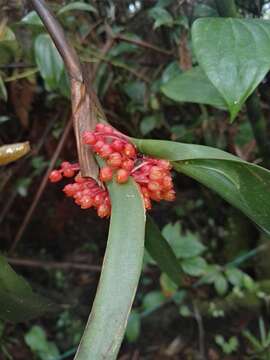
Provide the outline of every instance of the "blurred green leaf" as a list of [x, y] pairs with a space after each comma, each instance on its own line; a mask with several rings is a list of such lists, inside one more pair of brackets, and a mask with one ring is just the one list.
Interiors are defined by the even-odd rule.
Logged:
[[186, 317], [190, 317], [192, 314], [188, 306], [184, 305], [181, 305], [179, 308], [179, 312], [181, 316]]
[[161, 83], [164, 84], [168, 82], [169, 80], [173, 79], [177, 76], [179, 76], [182, 72], [180, 68], [179, 63], [176, 61], [174, 61], [167, 65], [162, 74], [161, 79]]
[[173, 19], [171, 15], [168, 11], [161, 7], [156, 6], [149, 10], [149, 16], [155, 20], [153, 28], [155, 29], [161, 26], [167, 26], [171, 27], [173, 24]]
[[139, 81], [130, 81], [132, 82], [125, 83], [123, 86], [124, 91], [134, 103], [142, 104], [144, 103], [145, 91], [145, 85], [143, 82]]
[[59, 53], [48, 34], [40, 34], [35, 40], [34, 46], [35, 52], [35, 59], [39, 70], [41, 75], [45, 82], [46, 89], [49, 91], [55, 90], [58, 88], [60, 80], [64, 71], [64, 64], [62, 59]]
[[245, 101], [263, 79], [266, 75], [270, 68], [270, 25], [269, 21], [258, 19], [209, 18], [203, 18], [195, 21], [192, 28], [192, 39], [197, 59], [200, 65], [209, 79], [224, 99], [230, 111], [232, 121], [235, 118]]
[[256, 284], [254, 280], [247, 274], [243, 274], [243, 276], [242, 283], [244, 288], [250, 291], [252, 291], [256, 288]]
[[194, 256], [196, 257], [187, 258], [181, 261], [181, 266], [185, 273], [186, 273], [191, 276], [199, 276], [204, 274], [206, 269], [207, 264], [205, 260], [201, 257], [200, 257]]
[[1, 117], [0, 115], [0, 124], [2, 124], [6, 122], [11, 120], [11, 118], [10, 117], [6, 115], [2, 115]]
[[76, 1], [62, 7], [58, 12], [57, 15], [60, 15], [66, 12], [71, 11], [76, 11], [80, 10], [81, 11], [85, 11], [97, 13], [97, 11], [95, 7], [89, 4], [80, 1]]
[[140, 314], [134, 310], [132, 310], [129, 316], [128, 323], [127, 322], [126, 334], [125, 332], [126, 337], [129, 342], [135, 342], [138, 338], [140, 334], [141, 321]]
[[168, 224], [163, 228], [162, 233], [174, 251], [177, 257], [184, 259], [194, 257], [201, 254], [205, 250], [205, 246], [198, 240], [198, 235], [188, 232], [184, 235], [180, 233], [180, 223], [176, 222], [175, 224]]
[[31, 183], [31, 178], [29, 177], [22, 177], [18, 179], [16, 183], [16, 188], [17, 192], [20, 196], [25, 197], [27, 196], [29, 187]]
[[37, 317], [42, 313], [50, 309], [50, 305], [45, 300], [45, 299], [32, 292], [32, 290], [28, 283], [21, 277], [17, 275], [13, 269], [11, 268], [6, 259], [2, 256], [0, 256], [0, 319], [16, 322], [25, 321]]
[[166, 301], [166, 297], [164, 296], [162, 292], [158, 291], [151, 291], [144, 296], [143, 301], [143, 306], [144, 310], [152, 310], [164, 303]]
[[227, 105], [215, 87], [214, 87], [200, 67], [195, 67], [183, 73], [180, 72], [180, 71], [165, 84], [161, 88], [162, 92], [168, 97], [173, 100], [180, 102], [192, 102], [197, 103], [208, 104], [221, 109], [226, 109]]
[[243, 272], [240, 270], [234, 267], [230, 267], [232, 266], [225, 268], [225, 273], [229, 282], [233, 285], [236, 286], [240, 287], [242, 286], [243, 276]]
[[167, 297], [169, 297], [173, 296], [176, 292], [178, 288], [178, 286], [168, 277], [166, 273], [162, 273], [160, 277], [160, 283], [163, 294]]
[[220, 273], [219, 272], [215, 278], [214, 282], [214, 286], [217, 292], [220, 296], [222, 296], [227, 292], [228, 288], [228, 284], [227, 280], [224, 276], [224, 275]]
[[32, 11], [27, 14], [27, 15], [22, 18], [21, 22], [24, 24], [35, 26], [41, 27], [45, 27], [44, 26], [40, 18], [36, 12], [37, 11]]
[[143, 135], [146, 135], [160, 125], [160, 121], [161, 119], [159, 114], [155, 114], [157, 115], [152, 115], [144, 117], [141, 122], [140, 125], [140, 130]]
[[45, 332], [42, 327], [35, 325], [36, 326], [32, 326], [30, 330], [25, 334], [24, 338], [26, 343], [30, 348], [33, 353], [41, 360], [53, 360], [60, 355], [58, 348], [57, 348], [55, 343], [53, 342], [48, 341]]
[[198, 4], [194, 7], [194, 11], [193, 16], [195, 18], [207, 17], [211, 17], [218, 16], [218, 14], [217, 10], [213, 7], [209, 5], [205, 4], [201, 3], [203, 4]]
[[15, 57], [18, 50], [18, 45], [15, 34], [10, 28], [6, 26], [1, 30], [0, 35], [0, 64], [2, 65], [7, 64], [12, 61]]

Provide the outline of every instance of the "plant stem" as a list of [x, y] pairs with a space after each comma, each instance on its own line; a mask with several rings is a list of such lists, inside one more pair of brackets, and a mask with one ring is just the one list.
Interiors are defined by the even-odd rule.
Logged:
[[[267, 124], [260, 105], [260, 99], [255, 91], [248, 99], [246, 102], [247, 112], [248, 119], [252, 128], [253, 134], [256, 141], [259, 152], [265, 166], [270, 167], [270, 142], [267, 136]], [[234, 0], [215, 0], [216, 5], [220, 16], [225, 17], [238, 17], [239, 15], [237, 11], [236, 5]]]

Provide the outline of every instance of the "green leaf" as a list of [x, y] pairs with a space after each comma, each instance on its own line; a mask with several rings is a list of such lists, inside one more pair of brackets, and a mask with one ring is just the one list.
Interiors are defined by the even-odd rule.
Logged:
[[187, 305], [181, 305], [179, 308], [179, 314], [184, 317], [188, 317], [192, 316], [192, 313]]
[[60, 355], [59, 351], [54, 342], [52, 342], [48, 341], [45, 333], [42, 327], [35, 325], [25, 334], [24, 338], [26, 343], [30, 348], [34, 354], [35, 354], [42, 360], [53, 360]]
[[173, 24], [173, 19], [171, 15], [168, 11], [161, 7], [156, 6], [149, 10], [149, 16], [153, 18], [155, 20], [153, 28], [155, 29], [161, 26], [167, 26], [171, 27]]
[[45, 300], [45, 299], [32, 292], [30, 285], [11, 268], [6, 259], [2, 256], [0, 256], [0, 319], [16, 322], [25, 321], [37, 317], [42, 313], [50, 309], [50, 305]]
[[152, 218], [147, 214], [146, 228], [145, 239], [145, 246], [148, 252], [151, 256], [156, 262], [162, 272], [166, 273], [175, 284], [180, 285], [182, 284], [183, 273], [180, 267], [179, 262], [167, 241], [162, 235], [158, 227]]
[[167, 83], [170, 80], [176, 77], [177, 76], [179, 76], [182, 72], [179, 65], [180, 64], [176, 61], [174, 61], [168, 64], [164, 70], [161, 77], [161, 82], [163, 85]]
[[63, 73], [64, 71], [64, 64], [62, 59], [59, 53], [48, 34], [40, 34], [35, 40], [34, 48], [35, 52], [35, 59], [39, 70], [41, 75], [45, 82], [46, 89], [49, 91], [57, 89]]
[[201, 257], [199, 257], [195, 256], [197, 257], [187, 258], [181, 261], [181, 265], [185, 273], [186, 273], [192, 276], [199, 276], [205, 273], [206, 268], [207, 264], [205, 260]]
[[151, 115], [143, 118], [140, 124], [140, 130], [143, 135], [145, 135], [152, 131], [153, 130], [159, 125], [160, 121], [160, 116], [156, 115]]
[[228, 267], [225, 271], [226, 277], [227, 275], [228, 280], [232, 285], [240, 287], [242, 286], [243, 276], [243, 272], [240, 270], [234, 267]]
[[112, 212], [107, 246], [98, 288], [88, 323], [86, 328], [75, 358], [77, 360], [87, 360], [116, 359], [125, 331], [126, 325], [138, 283], [141, 271], [144, 251], [145, 219], [145, 211], [144, 206], [140, 192], [135, 182], [131, 178], [127, 183], [119, 185], [114, 181], [109, 183], [108, 187], [112, 204]]
[[270, 195], [269, 191], [270, 181], [270, 171], [252, 164], [223, 160], [194, 160], [184, 163], [178, 163], [175, 168], [179, 171], [195, 179], [216, 192], [231, 204], [239, 209], [255, 222], [265, 232], [270, 233]]
[[15, 57], [18, 49], [18, 45], [15, 34], [10, 28], [6, 26], [1, 30], [0, 35], [0, 64], [3, 65], [7, 64], [12, 61]]
[[220, 296], [224, 295], [227, 292], [228, 288], [228, 283], [225, 277], [220, 273], [216, 276], [214, 283], [214, 286], [217, 292]]
[[198, 62], [212, 83], [224, 99], [230, 111], [232, 121], [235, 118], [245, 101], [263, 79], [266, 75], [270, 68], [270, 22], [265, 20], [253, 19], [211, 18], [203, 18], [194, 22], [192, 29], [192, 37], [194, 48]]
[[129, 97], [134, 102], [138, 104], [142, 104], [144, 103], [145, 91], [145, 85], [143, 82], [139, 81], [132, 81], [128, 82], [123, 85], [123, 89], [124, 91]]
[[151, 291], [144, 296], [142, 305], [144, 310], [148, 310], [150, 311], [154, 309], [162, 304], [166, 301], [166, 297], [164, 296], [162, 292], [158, 291]]
[[127, 322], [126, 334], [125, 332], [126, 337], [129, 342], [135, 342], [138, 338], [140, 334], [141, 320], [140, 314], [134, 310], [132, 310], [129, 316], [128, 323]]
[[215, 87], [212, 84], [203, 71], [200, 67], [195, 67], [183, 73], [180, 72], [170, 80], [166, 84], [161, 87], [162, 92], [168, 97], [173, 100], [180, 102], [190, 102], [197, 103], [208, 104], [221, 109], [227, 109], [226, 103]]
[[160, 277], [160, 283], [163, 294], [167, 297], [170, 297], [174, 295], [177, 291], [178, 287], [167, 275], [168, 274], [162, 273]]
[[239, 209], [257, 224], [261, 229], [270, 234], [270, 171], [254, 164], [248, 163], [237, 157], [218, 149], [200, 145], [179, 143], [167, 141], [151, 140], [140, 140], [132, 139], [141, 152], [145, 153], [158, 158], [164, 158], [172, 161], [175, 169], [193, 178], [216, 192], [227, 201], [234, 206]]
[[81, 11], [85, 11], [97, 13], [97, 12], [96, 8], [89, 4], [83, 2], [77, 1], [78, 2], [73, 2], [67, 5], [62, 7], [58, 12], [57, 15], [61, 15], [62, 14], [69, 11], [76, 11], [80, 10]]
[[133, 138], [131, 139], [142, 153], [148, 154], [157, 158], [167, 159], [171, 161], [179, 161], [199, 159], [217, 159], [232, 160], [244, 163], [244, 161], [238, 157], [226, 152], [219, 149], [207, 146], [194, 144], [189, 144], [177, 142], [160, 140], [137, 139]]
[[165, 237], [172, 248], [177, 257], [182, 258], [188, 258], [196, 256], [201, 254], [205, 249], [204, 245], [199, 242], [197, 235], [190, 232], [188, 232], [184, 235], [179, 233], [181, 232], [180, 227], [180, 223], [176, 222], [174, 225], [169, 223], [163, 228], [162, 233], [164, 237]]
[[36, 12], [37, 11], [31, 11], [26, 16], [22, 17], [24, 18], [20, 21], [24, 24], [35, 26], [41, 27], [45, 27], [44, 26], [40, 18]]

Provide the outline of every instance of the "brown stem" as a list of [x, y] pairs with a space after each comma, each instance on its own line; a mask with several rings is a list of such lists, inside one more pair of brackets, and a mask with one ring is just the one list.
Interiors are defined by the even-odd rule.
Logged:
[[115, 35], [114, 36], [115, 39], [124, 41], [141, 47], [145, 48], [161, 53], [165, 55], [172, 55], [172, 52], [164, 49], [160, 48], [159, 47], [142, 40], [132, 39], [123, 35], [119, 34]]
[[53, 14], [48, 8], [44, 0], [31, 0], [34, 7], [43, 22], [60, 53], [66, 65], [70, 77], [71, 87], [71, 96], [73, 116], [73, 124], [76, 138], [77, 150], [82, 176], [87, 177], [94, 177], [98, 182], [98, 167], [93, 154], [89, 147], [82, 142], [82, 132], [93, 130], [100, 117], [106, 119], [96, 95], [91, 86], [89, 73], [87, 73], [87, 69], [80, 64], [79, 58], [74, 49], [68, 42], [65, 37], [63, 29]]
[[64, 61], [70, 76], [78, 81], [83, 82], [83, 78], [81, 65], [78, 57], [74, 49], [69, 43], [66, 38], [63, 30], [61, 26], [53, 14], [47, 6], [44, 0], [31, 0], [34, 8], [42, 20], [44, 24], [47, 29]]
[[34, 260], [26, 258], [21, 259], [19, 258], [7, 258], [7, 261], [12, 265], [30, 267], [38, 268], [51, 269], [74, 269], [90, 271], [95, 272], [100, 272], [101, 270], [101, 266], [84, 264], [69, 262], [62, 262], [46, 261]]

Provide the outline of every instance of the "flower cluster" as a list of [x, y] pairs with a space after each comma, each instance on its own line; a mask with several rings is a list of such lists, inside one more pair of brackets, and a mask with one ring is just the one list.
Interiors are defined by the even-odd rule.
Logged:
[[[101, 182], [105, 183], [109, 181], [114, 177], [117, 182], [121, 184], [128, 181], [129, 176], [132, 176], [139, 186], [144, 199], [145, 209], [151, 209], [152, 205], [150, 200], [159, 201], [163, 200], [172, 201], [176, 198], [170, 171], [171, 167], [169, 161], [143, 156], [138, 152], [134, 145], [129, 142], [127, 137], [110, 126], [98, 123], [94, 131], [87, 131], [83, 133], [83, 139], [84, 143], [90, 146], [93, 151], [97, 154], [105, 161], [106, 165], [100, 169], [99, 177]], [[106, 217], [110, 215], [111, 206], [108, 191], [100, 187], [95, 180], [88, 178], [82, 178], [79, 174], [75, 178], [75, 183], [66, 185], [63, 190], [67, 196], [73, 197], [76, 203], [84, 209], [95, 207], [100, 217]], [[60, 169], [52, 171], [50, 178], [51, 182], [56, 182], [62, 179], [62, 177], [73, 177], [79, 169], [79, 165], [63, 162]]]
[[82, 178], [79, 174], [75, 175], [80, 169], [78, 164], [72, 164], [68, 162], [63, 162], [59, 170], [53, 170], [48, 178], [52, 182], [58, 182], [64, 177], [70, 178], [75, 176], [74, 183], [70, 183], [66, 185], [63, 190], [67, 197], [72, 197], [77, 205], [78, 205], [83, 209], [88, 209], [92, 207], [96, 209], [98, 214], [101, 218], [109, 216], [111, 211], [111, 206], [108, 191], [98, 185], [98, 184], [94, 179], [90, 178]]

